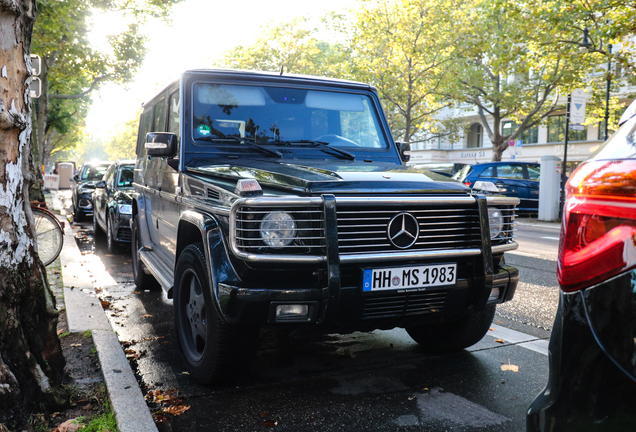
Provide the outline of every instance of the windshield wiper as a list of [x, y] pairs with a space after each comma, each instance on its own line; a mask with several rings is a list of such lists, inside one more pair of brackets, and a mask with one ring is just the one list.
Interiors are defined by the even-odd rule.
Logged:
[[196, 138], [197, 140], [210, 141], [208, 142], [221, 141], [231, 141], [250, 144], [249, 145], [253, 148], [257, 149], [264, 153], [269, 154], [281, 158], [284, 156], [278, 151], [270, 149], [263, 147], [255, 142], [254, 138], [245, 137], [227, 136], [220, 136], [222, 137], [214, 136], [208, 136]]
[[328, 142], [312, 140], [303, 139], [299, 140], [279, 141], [275, 144], [281, 145], [304, 144], [312, 144], [311, 147], [323, 147], [319, 149], [327, 154], [326, 150], [330, 150], [343, 156], [349, 160], [355, 160], [355, 155], [349, 152], [334, 147], [330, 147]]

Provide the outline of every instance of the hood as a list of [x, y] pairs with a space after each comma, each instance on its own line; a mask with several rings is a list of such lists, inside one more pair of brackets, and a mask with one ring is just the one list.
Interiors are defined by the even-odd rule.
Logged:
[[301, 164], [255, 160], [245, 160], [238, 164], [208, 165], [202, 164], [192, 167], [187, 167], [187, 171], [203, 178], [218, 178], [235, 184], [240, 179], [256, 179], [264, 190], [269, 189], [287, 190], [309, 195], [320, 194], [374, 194], [401, 193], [405, 194], [432, 193], [458, 193], [465, 194], [469, 189], [461, 183], [439, 174], [420, 169], [381, 163], [363, 163], [356, 162], [333, 165], [308, 166]]

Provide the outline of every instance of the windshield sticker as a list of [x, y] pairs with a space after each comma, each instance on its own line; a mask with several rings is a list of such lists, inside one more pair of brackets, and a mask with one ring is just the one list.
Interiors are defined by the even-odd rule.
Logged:
[[197, 131], [200, 135], [204, 136], [208, 136], [211, 134], [211, 130], [209, 126], [205, 125], [199, 125], [197, 129]]

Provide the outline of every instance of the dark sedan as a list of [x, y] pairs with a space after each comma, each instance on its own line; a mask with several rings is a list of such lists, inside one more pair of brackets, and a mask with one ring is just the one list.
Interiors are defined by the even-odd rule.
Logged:
[[118, 244], [130, 243], [131, 237], [130, 221], [132, 213], [132, 201], [131, 194], [133, 190], [132, 184], [134, 175], [134, 161], [118, 161], [110, 166], [103, 177], [103, 180], [97, 183], [93, 198], [94, 207], [93, 228], [96, 236], [106, 232], [108, 250], [111, 254]]
[[520, 162], [490, 162], [476, 165], [466, 165], [459, 171], [453, 175], [453, 179], [460, 181], [469, 187], [473, 187], [476, 181], [488, 181], [494, 183], [499, 190], [499, 193], [506, 196], [516, 197], [520, 199], [519, 211], [538, 212], [539, 190], [540, 165], [536, 163]]
[[100, 181], [111, 164], [111, 162], [86, 162], [76, 173], [72, 179], [71, 186], [73, 213], [75, 221], [79, 221], [86, 217], [92, 216], [93, 210], [92, 195], [94, 191], [96, 183]]
[[557, 275], [561, 289], [559, 306], [550, 342], [550, 372], [547, 387], [534, 401], [528, 411], [527, 432], [636, 431], [636, 101], [621, 118], [619, 129], [595, 154], [572, 174], [566, 185], [566, 198], [557, 269]]

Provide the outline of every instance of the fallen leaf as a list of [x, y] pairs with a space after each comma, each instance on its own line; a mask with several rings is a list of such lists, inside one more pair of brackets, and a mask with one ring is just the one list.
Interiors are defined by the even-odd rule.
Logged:
[[81, 344], [75, 343], [70, 345], [72, 347], [80, 347], [83, 345]]
[[497, 321], [497, 323], [502, 324], [503, 324], [503, 321]]
[[71, 419], [59, 425], [53, 432], [75, 432], [79, 430], [83, 426], [80, 424], [78, 419]]
[[519, 371], [519, 366], [510, 364], [510, 360], [509, 359], [508, 364], [501, 365], [501, 370], [504, 371], [510, 371], [518, 373]]
[[169, 421], [168, 417], [162, 414], [153, 414], [152, 416], [155, 422], [156, 423], [160, 424], [169, 422]]
[[164, 412], [165, 412], [174, 416], [182, 415], [184, 412], [190, 409], [190, 406], [182, 405], [178, 405], [180, 406], [172, 406], [164, 408]]
[[262, 426], [266, 426], [272, 428], [278, 425], [278, 422], [276, 421], [270, 420], [266, 420], [261, 423]]
[[141, 292], [137, 291], [132, 292], [137, 295], [141, 294]]
[[497, 329], [493, 328], [489, 328], [489, 331], [494, 331]]
[[145, 318], [150, 318], [154, 316], [149, 314], [145, 314], [140, 317]]
[[102, 292], [103, 291], [101, 287], [95, 287], [94, 289], [97, 294], [98, 292], [98, 294]]
[[84, 406], [80, 408], [80, 410], [87, 411], [91, 410], [93, 407], [93, 405], [89, 403], [90, 404], [84, 405]]
[[409, 397], [408, 398], [409, 402], [410, 401], [416, 398], [414, 397], [416, 396], [411, 396]]
[[63, 333], [64, 331], [63, 329], [59, 329], [58, 331], [57, 329], [57, 335], [59, 335]]
[[110, 302], [103, 300], [101, 300], [101, 304], [104, 310], [105, 309], [110, 309]]
[[499, 338], [500, 339], [495, 339], [495, 342], [503, 344], [504, 343], [506, 342], [504, 340]]

